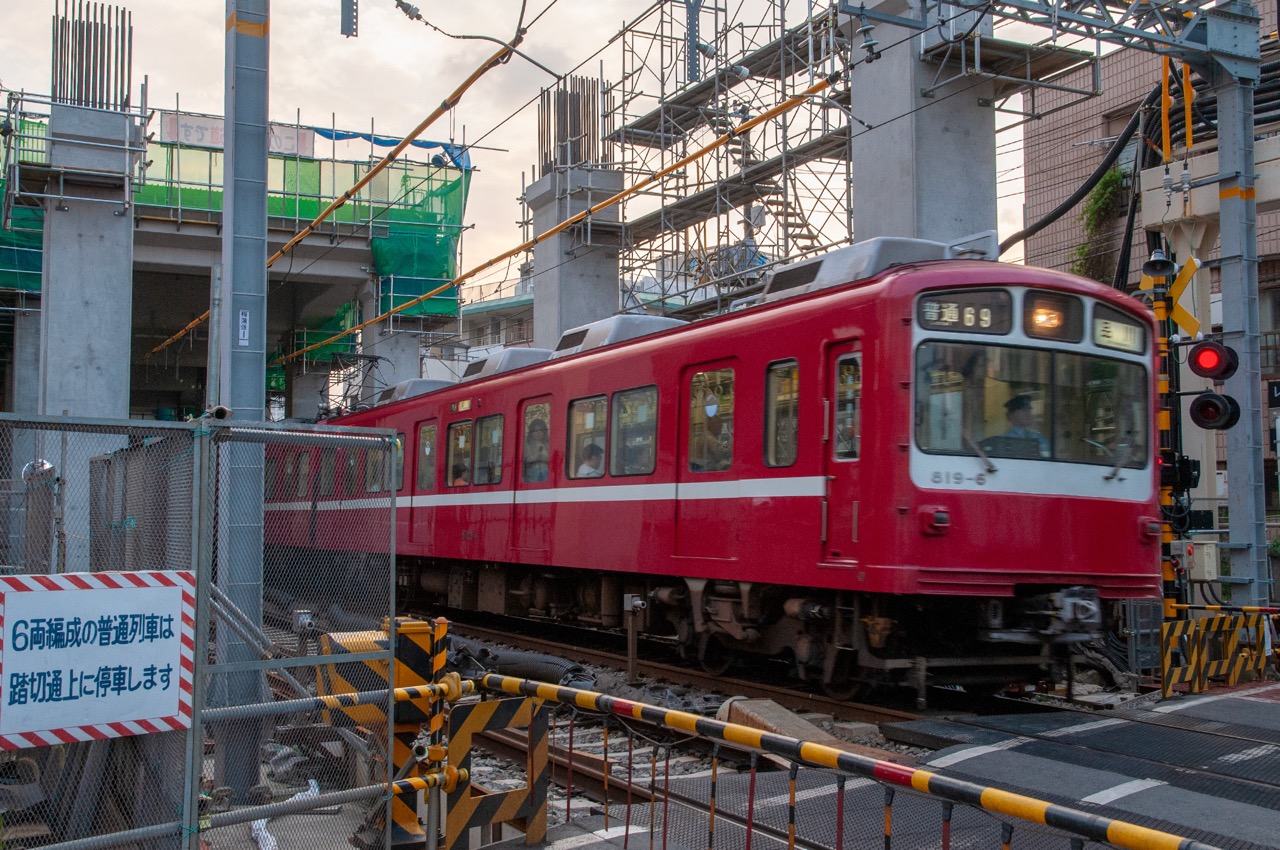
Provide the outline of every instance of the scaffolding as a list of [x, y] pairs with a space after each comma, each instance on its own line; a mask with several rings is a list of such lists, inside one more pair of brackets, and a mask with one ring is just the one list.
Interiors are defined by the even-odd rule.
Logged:
[[[813, 100], [721, 147], [683, 171], [668, 176], [655, 191], [624, 202], [621, 309], [689, 317], [727, 310], [733, 301], [758, 290], [765, 270], [779, 263], [852, 241], [852, 184], [849, 158], [851, 115], [847, 90]], [[756, 21], [734, 16], [721, 6], [692, 3], [662, 3], [644, 27], [633, 27], [623, 38], [620, 82], [604, 89], [603, 138], [611, 148], [609, 156], [632, 182], [668, 166], [823, 77], [844, 72], [851, 60], [849, 31], [833, 7], [800, 21], [788, 20], [785, 2], [770, 2]]]
[[[694, 163], [620, 202], [619, 223], [589, 220], [577, 226], [575, 249], [620, 250], [620, 310], [694, 318], [727, 310], [760, 290], [768, 269], [854, 241], [852, 147], [854, 135], [874, 129], [859, 117], [849, 68], [875, 54], [874, 24], [846, 2], [808, 2], [801, 17], [780, 0], [726, 6], [693, 0], [666, 0], [626, 28], [617, 40], [616, 83], [586, 82], [574, 77], [542, 98], [538, 178], [553, 170], [606, 168], [622, 171], [624, 185], [633, 185], [673, 165], [736, 127], [824, 79], [839, 80], [827, 92], [724, 144]], [[994, 111], [1012, 114], [1011, 122], [1047, 114], [1035, 99], [1036, 90], [1048, 88], [1082, 98], [1096, 96], [1098, 52], [1061, 47], [1050, 40], [1032, 45], [1000, 39], [958, 10], [945, 17], [938, 3], [928, 3], [933, 25], [923, 43], [922, 58], [937, 68], [930, 92], [974, 75], [995, 81]], [[1092, 64], [1095, 68], [1084, 86], [1069, 87], [1061, 81], [1069, 71]], [[584, 117], [598, 100], [599, 130]], [[525, 236], [531, 220], [526, 209]]]

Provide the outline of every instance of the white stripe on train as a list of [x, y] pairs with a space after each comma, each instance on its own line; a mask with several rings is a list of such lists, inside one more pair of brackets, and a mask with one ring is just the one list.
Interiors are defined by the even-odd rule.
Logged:
[[[825, 479], [821, 476], [768, 478], [722, 481], [616, 485], [590, 485], [558, 488], [478, 491], [461, 489], [440, 494], [396, 497], [397, 507], [478, 506], [520, 504], [557, 504], [597, 502], [685, 501], [803, 497], [822, 497], [825, 492]], [[317, 510], [351, 510], [384, 508], [389, 505], [386, 497], [371, 496], [367, 498], [319, 501], [314, 504]], [[266, 511], [311, 510], [310, 500], [266, 504]]]

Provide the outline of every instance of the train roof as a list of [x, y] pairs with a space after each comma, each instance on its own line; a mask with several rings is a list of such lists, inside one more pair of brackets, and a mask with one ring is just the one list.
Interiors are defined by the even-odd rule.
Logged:
[[892, 237], [878, 237], [832, 251], [820, 257], [778, 267], [766, 280], [763, 293], [754, 303], [764, 304], [872, 277], [893, 267], [915, 263], [953, 259], [997, 260], [999, 253], [997, 231], [986, 231], [949, 243], [921, 239]]

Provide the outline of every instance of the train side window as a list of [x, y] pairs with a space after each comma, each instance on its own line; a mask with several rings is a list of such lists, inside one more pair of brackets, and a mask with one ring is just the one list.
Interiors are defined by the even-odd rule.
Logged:
[[405, 447], [406, 439], [406, 435], [402, 432], [398, 432], [393, 454], [393, 458], [396, 484], [395, 488], [396, 492], [403, 490], [404, 486]]
[[731, 367], [694, 373], [690, 385], [689, 408], [689, 467], [691, 472], [707, 472], [728, 470], [731, 466], [733, 454], [734, 372]]
[[386, 465], [390, 454], [389, 447], [380, 446], [365, 451], [364, 488], [365, 493], [377, 493], [383, 490], [387, 481], [386, 470]]
[[461, 487], [471, 483], [472, 420], [450, 423], [447, 433], [447, 482], [449, 487]]
[[610, 474], [615, 475], [650, 475], [655, 470], [655, 451], [657, 400], [657, 386], [650, 386], [613, 393], [612, 397], [610, 455]]
[[346, 449], [344, 475], [344, 495], [355, 495], [357, 492], [359, 455], [356, 450], [352, 448]]
[[570, 478], [593, 478], [602, 476], [604, 472], [604, 455], [607, 431], [607, 410], [605, 396], [587, 398], [570, 401], [567, 458], [568, 464], [567, 473]]
[[549, 441], [549, 432], [551, 407], [548, 402], [527, 405], [524, 410], [523, 418], [522, 481], [526, 483], [541, 483], [548, 481], [550, 456]]
[[322, 498], [332, 497], [334, 490], [336, 466], [336, 450], [332, 448], [323, 448], [320, 455], [320, 464], [318, 472], [317, 497]]
[[276, 489], [279, 473], [279, 459], [275, 457], [271, 457], [266, 459], [264, 477], [264, 496], [267, 501], [271, 501], [275, 499], [276, 495]]
[[502, 414], [479, 418], [476, 424], [477, 430], [475, 452], [475, 466], [472, 484], [499, 484], [502, 478], [503, 418]]
[[297, 460], [297, 471], [295, 497], [301, 499], [306, 498], [309, 492], [310, 478], [310, 450], [299, 453]]
[[417, 466], [417, 489], [422, 490], [431, 490], [435, 488], [436, 474], [435, 476], [436, 465], [435, 460], [437, 425], [433, 423], [428, 425], [420, 425], [418, 435]]
[[765, 444], [765, 462], [768, 467], [788, 467], [795, 464], [798, 447], [798, 361], [788, 360], [768, 365], [766, 379]]
[[860, 451], [862, 370], [860, 353], [839, 358], [837, 362], [835, 394], [835, 432], [834, 451], [836, 459], [858, 459]]
[[282, 502], [292, 498], [296, 485], [296, 479], [297, 457], [296, 453], [291, 452], [285, 455], [283, 466], [283, 485], [280, 492]]

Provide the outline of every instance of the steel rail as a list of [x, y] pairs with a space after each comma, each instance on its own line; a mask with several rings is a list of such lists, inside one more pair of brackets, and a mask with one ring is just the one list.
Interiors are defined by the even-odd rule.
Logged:
[[[793, 711], [808, 711], [830, 714], [834, 719], [874, 723], [919, 720], [922, 714], [860, 703], [839, 700], [823, 695], [804, 692], [788, 687], [723, 676], [715, 676], [678, 665], [637, 659], [637, 671], [656, 679], [754, 698], [770, 699]], [[562, 643], [464, 623], [451, 622], [451, 630], [455, 634], [547, 653], [575, 661], [624, 670], [628, 659], [623, 655], [584, 645]]]

